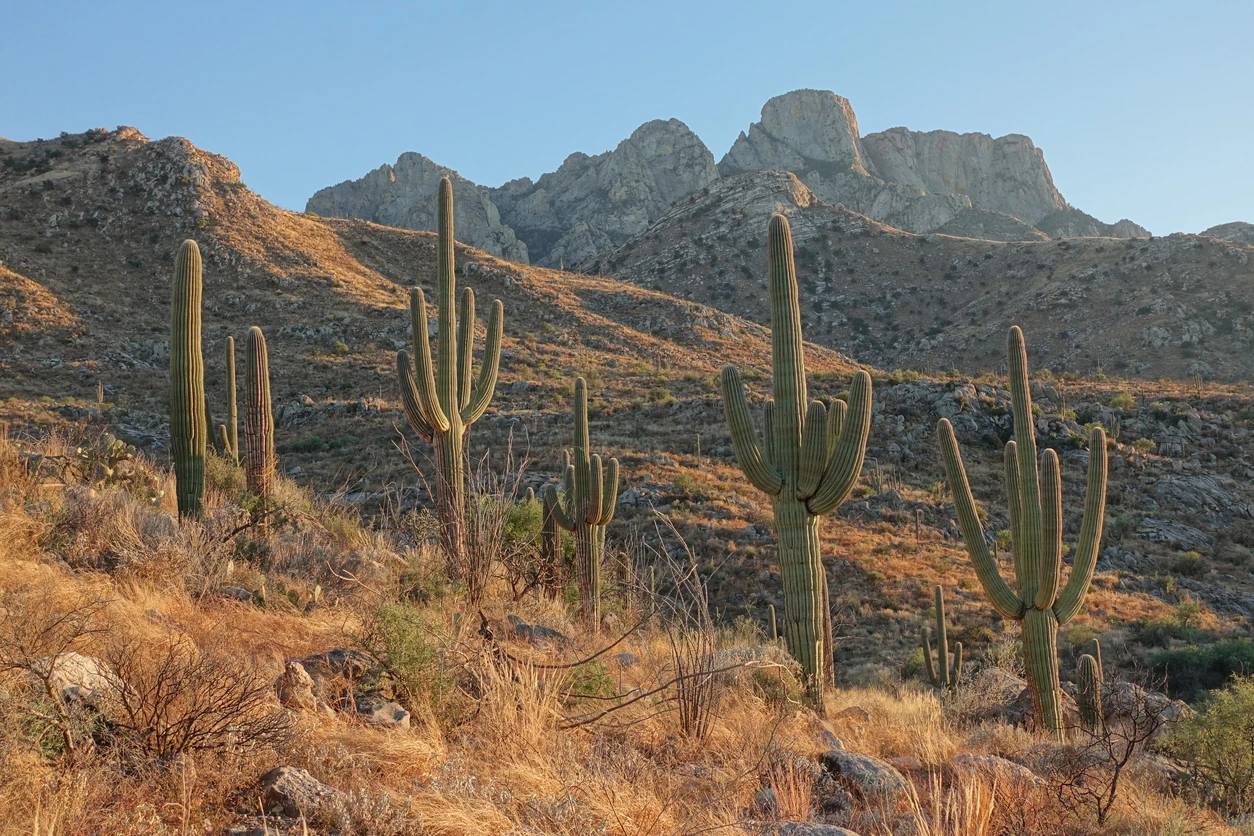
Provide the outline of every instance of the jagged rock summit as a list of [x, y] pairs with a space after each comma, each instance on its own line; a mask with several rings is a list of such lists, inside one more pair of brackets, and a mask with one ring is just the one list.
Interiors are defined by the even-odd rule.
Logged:
[[1222, 240], [1254, 244], [1254, 224], [1241, 221], [1237, 221], [1214, 226], [1203, 231], [1201, 235]]
[[1073, 237], [1148, 237], [1148, 231], [1126, 219], [1109, 225], [1069, 205], [1054, 184], [1042, 151], [1026, 136], [1012, 134], [997, 138], [982, 133], [920, 132], [901, 127], [862, 136], [850, 101], [831, 92], [805, 89], [776, 96], [763, 105], [760, 121], [750, 125], [716, 166], [709, 148], [681, 121], [674, 119], [646, 122], [613, 150], [592, 156], [576, 151], [553, 173], [510, 181], [497, 188], [483, 188], [413, 152], [360, 178], [320, 190], [308, 201], [308, 211], [419, 230], [432, 230], [435, 189], [442, 174], [452, 176], [458, 201], [458, 239], [502, 258], [551, 266], [588, 262], [628, 242], [678, 203], [721, 179], [756, 171], [790, 171], [822, 200], [912, 233], [932, 232], [1004, 241], [1029, 241]]
[[719, 176], [712, 154], [700, 139], [679, 119], [653, 120], [641, 126], [613, 150], [596, 156], [572, 153], [556, 172], [545, 174], [533, 183], [528, 177], [512, 181], [490, 192], [504, 219], [528, 245], [536, 262], [550, 266], [584, 260], [621, 244], [643, 230], [672, 204], [710, 184]]
[[430, 232], [436, 229], [435, 196], [441, 177], [449, 176], [453, 184], [455, 203], [454, 224], [458, 239], [495, 256], [522, 263], [529, 263], [528, 245], [519, 240], [511, 228], [503, 224], [488, 190], [418, 153], [408, 152], [402, 154], [394, 165], [384, 165], [361, 178], [321, 189], [307, 201], [306, 211], [320, 215], [365, 220], [388, 226]]

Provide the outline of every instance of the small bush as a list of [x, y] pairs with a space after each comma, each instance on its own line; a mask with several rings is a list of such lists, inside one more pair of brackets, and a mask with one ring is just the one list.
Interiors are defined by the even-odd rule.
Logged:
[[1247, 638], [1238, 638], [1201, 646], [1196, 645], [1162, 651], [1151, 657], [1151, 665], [1155, 674], [1166, 677], [1170, 694], [1174, 697], [1189, 700], [1196, 698], [1200, 692], [1220, 688], [1234, 675], [1245, 676], [1254, 672], [1254, 640]]
[[1229, 686], [1206, 696], [1196, 717], [1185, 721], [1178, 727], [1170, 743], [1173, 753], [1191, 765], [1205, 795], [1233, 816], [1254, 812], [1254, 676], [1243, 675], [1235, 678]]
[[1109, 401], [1109, 407], [1117, 409], [1128, 409], [1133, 407], [1135, 402], [1131, 395], [1124, 393], [1118, 393]]
[[1206, 570], [1201, 553], [1191, 550], [1177, 557], [1173, 567], [1173, 572], [1184, 577], [1197, 578], [1205, 574]]

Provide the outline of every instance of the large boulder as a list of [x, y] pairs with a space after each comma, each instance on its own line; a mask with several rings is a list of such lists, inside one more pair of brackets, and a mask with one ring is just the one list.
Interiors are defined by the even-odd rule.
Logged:
[[330, 787], [317, 780], [306, 770], [290, 766], [280, 766], [264, 774], [259, 781], [263, 804], [267, 813], [282, 816], [311, 818], [348, 801], [348, 795], [342, 791]]
[[822, 753], [820, 760], [823, 769], [865, 802], [872, 805], [882, 805], [890, 809], [909, 803], [914, 796], [913, 787], [900, 771], [885, 761], [870, 755], [854, 752], [844, 749], [833, 749]]

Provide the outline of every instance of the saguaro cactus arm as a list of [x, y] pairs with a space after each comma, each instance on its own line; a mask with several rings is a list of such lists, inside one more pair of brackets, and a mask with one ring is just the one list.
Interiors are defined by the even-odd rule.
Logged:
[[869, 375], [863, 370], [855, 374], [850, 390], [849, 402], [839, 415], [839, 434], [817, 490], [807, 503], [808, 510], [815, 515], [825, 515], [833, 510], [847, 498], [860, 474], [864, 459], [871, 421], [872, 382]]
[[503, 306], [500, 300], [494, 300], [487, 325], [487, 336], [478, 379], [475, 388], [473, 397], [469, 398], [467, 404], [462, 411], [462, 421], [467, 424], [474, 423], [484, 414], [494, 394], [498, 378], [501, 347], [503, 336]]
[[953, 496], [959, 524], [978, 578], [996, 609], [1003, 617], [1017, 619], [1022, 617], [1025, 605], [1006, 583], [989, 552], [951, 422], [942, 418], [938, 425], [938, 435], [946, 472]]
[[455, 408], [460, 412], [466, 408], [469, 403], [473, 381], [472, 368], [473, 345], [475, 316], [475, 295], [473, 289], [467, 287], [462, 290], [462, 296], [457, 315], [458, 329], [457, 347], [458, 351], [458, 379], [457, 384], [458, 402]]
[[[729, 428], [736, 457], [745, 475], [754, 486], [770, 496], [779, 494], [783, 486], [783, 480], [773, 466], [769, 465], [758, 442], [750, 415], [740, 374], [734, 366], [727, 365], [722, 371], [721, 380], [726, 419]], [[768, 425], [766, 436], [769, 444], [772, 436]]]
[[800, 467], [796, 488], [797, 498], [803, 500], [811, 498], [818, 488], [825, 470], [828, 459], [827, 422], [827, 410], [821, 402], [813, 401], [808, 408], [803, 429], [801, 445]]
[[1036, 609], [1048, 609], [1053, 606], [1058, 592], [1062, 561], [1062, 541], [1063, 533], [1061, 472], [1057, 455], [1053, 449], [1047, 449], [1041, 454], [1042, 519], [1042, 561], [1034, 603]]
[[606, 464], [602, 490], [600, 514], [595, 524], [603, 526], [609, 523], [613, 518], [617, 502], [619, 479], [619, 461], [615, 458], [610, 458]]
[[1069, 622], [1080, 610], [1089, 589], [1096, 564], [1104, 523], [1108, 468], [1106, 437], [1102, 428], [1096, 427], [1090, 433], [1088, 476], [1081, 530], [1070, 575], [1054, 606], [1054, 613], [1060, 624]]
[[[422, 419], [436, 432], [442, 433], [450, 431], [450, 421], [438, 398], [435, 372], [432, 363], [425, 295], [419, 287], [413, 287], [410, 295], [411, 315], [415, 352], [416, 377], [412, 378], [416, 400]], [[442, 332], [440, 344], [446, 341]]]
[[403, 410], [408, 422], [415, 433], [427, 443], [432, 443], [436, 433], [424, 417], [409, 353], [403, 349], [397, 352], [396, 361]]

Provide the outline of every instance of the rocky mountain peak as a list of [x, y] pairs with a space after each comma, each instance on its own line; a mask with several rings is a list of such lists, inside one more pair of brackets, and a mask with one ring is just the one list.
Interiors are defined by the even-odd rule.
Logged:
[[864, 175], [868, 173], [856, 117], [849, 101], [829, 91], [802, 89], [771, 98], [762, 108], [760, 122], [751, 125], [747, 134], [742, 132], [718, 166], [724, 175], [762, 169], [801, 170], [807, 165], [826, 164]]
[[319, 190], [307, 202], [305, 211], [328, 216], [362, 219], [389, 226], [415, 230], [433, 231], [436, 227], [436, 196], [440, 179], [447, 176], [452, 180], [455, 200], [455, 228], [458, 239], [495, 256], [524, 263], [529, 261], [527, 247], [501, 219], [488, 191], [447, 168], [416, 152], [402, 153], [394, 165], [385, 164], [357, 180], [351, 180]]

